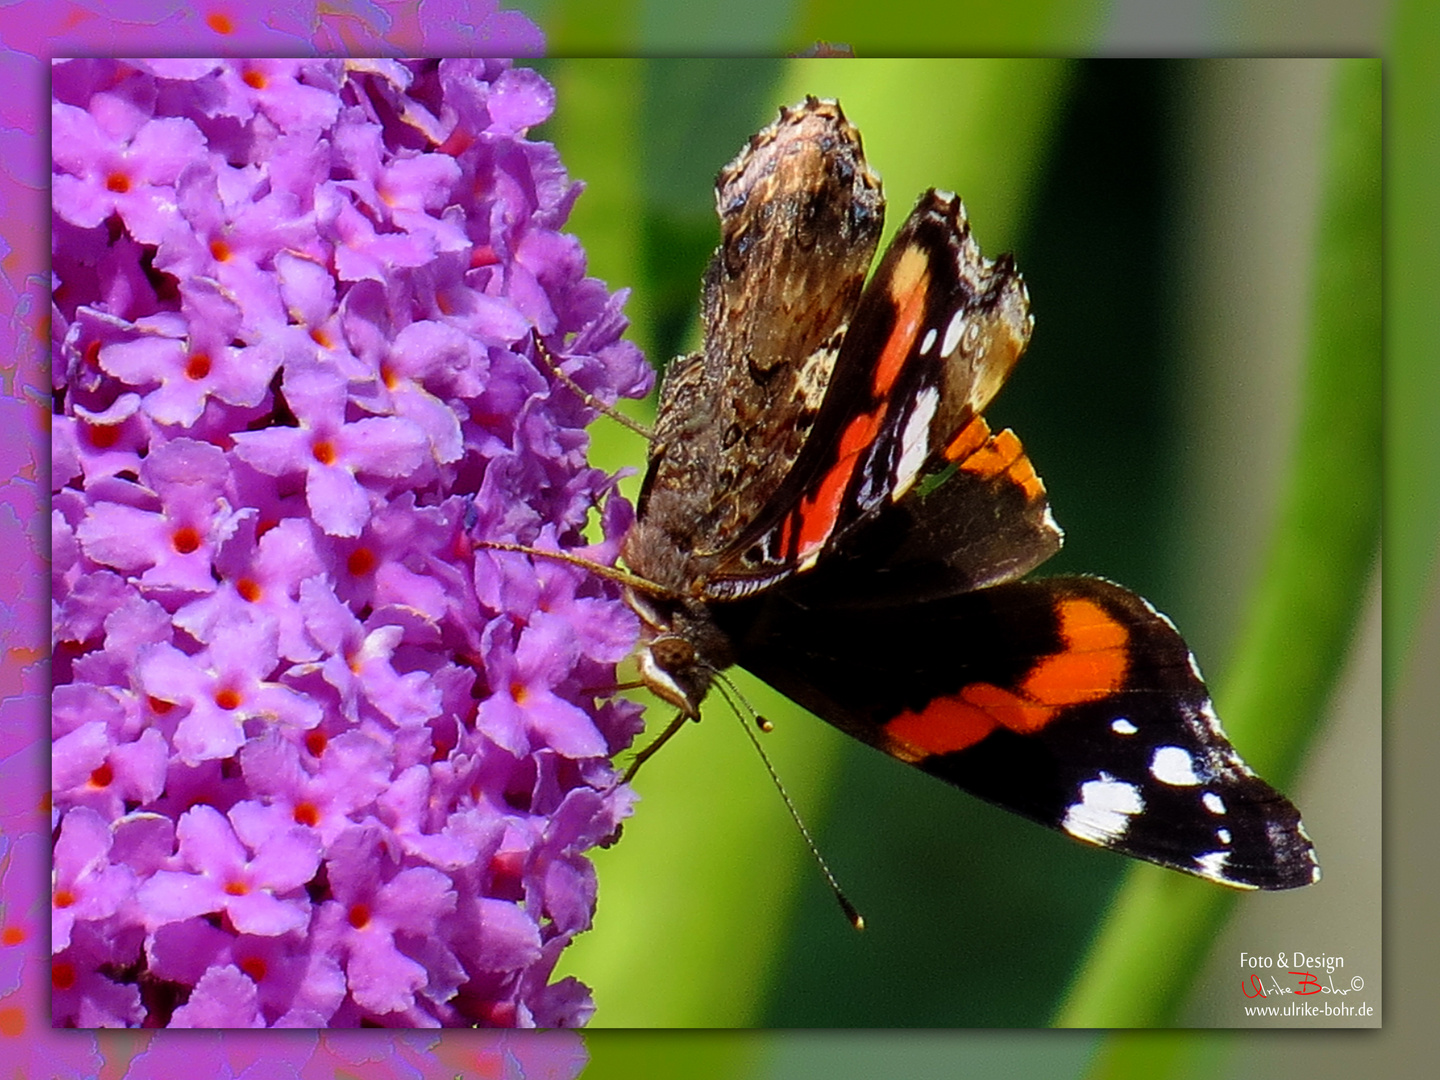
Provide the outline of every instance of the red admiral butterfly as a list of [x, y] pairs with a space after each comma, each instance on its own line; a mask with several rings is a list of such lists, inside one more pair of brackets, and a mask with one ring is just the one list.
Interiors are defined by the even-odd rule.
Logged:
[[1247, 768], [1223, 733], [1192, 655], [1171, 622], [1135, 593], [1096, 577], [1017, 580], [1060, 549], [1062, 534], [1049, 513], [1044, 487], [1012, 431], [991, 432], [981, 415], [1027, 346], [1033, 326], [1026, 287], [1010, 256], [983, 258], [958, 198], [933, 189], [922, 195], [866, 285], [885, 210], [880, 183], [864, 162], [859, 134], [834, 102], [811, 98], [759, 133], [716, 180], [721, 242], [703, 278], [704, 348], [674, 361], [666, 374], [635, 523], [623, 546], [624, 561], [647, 585], [629, 585], [629, 599], [645, 625], [639, 665], [647, 686], [692, 719], [717, 672], [736, 662], [848, 734], [984, 799], [1090, 843], [1239, 888], [1286, 889], [1317, 881], [1320, 871], [1296, 807]]

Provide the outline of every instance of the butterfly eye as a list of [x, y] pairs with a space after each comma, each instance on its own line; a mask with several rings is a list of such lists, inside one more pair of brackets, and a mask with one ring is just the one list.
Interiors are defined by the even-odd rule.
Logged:
[[650, 651], [656, 663], [663, 669], [669, 671], [677, 671], [693, 665], [696, 659], [693, 645], [684, 638], [677, 635], [667, 634], [655, 638], [650, 644]]

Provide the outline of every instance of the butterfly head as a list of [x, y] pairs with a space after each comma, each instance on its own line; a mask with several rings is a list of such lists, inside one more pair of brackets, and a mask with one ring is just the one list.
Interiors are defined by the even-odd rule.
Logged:
[[717, 672], [733, 663], [733, 650], [727, 637], [720, 631], [703, 605], [695, 601], [660, 599], [630, 589], [627, 599], [640, 618], [643, 626], [637, 661], [640, 676], [647, 689], [691, 718], [698, 719], [700, 704], [708, 692]]

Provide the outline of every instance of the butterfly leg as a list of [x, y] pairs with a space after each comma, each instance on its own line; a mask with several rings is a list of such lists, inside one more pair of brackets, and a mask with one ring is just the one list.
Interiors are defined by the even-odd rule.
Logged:
[[638, 754], [627, 770], [623, 777], [622, 782], [629, 784], [642, 764], [657, 752], [681, 727], [689, 718], [685, 712], [681, 710], [665, 730]]

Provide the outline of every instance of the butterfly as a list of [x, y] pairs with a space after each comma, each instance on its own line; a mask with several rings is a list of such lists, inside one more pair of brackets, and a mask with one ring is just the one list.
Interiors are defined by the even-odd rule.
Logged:
[[881, 183], [865, 162], [860, 136], [834, 101], [809, 98], [757, 134], [716, 179], [721, 240], [702, 278], [703, 347], [672, 362], [665, 375], [635, 519], [620, 552], [630, 572], [627, 598], [643, 623], [638, 669], [645, 684], [680, 713], [665, 737], [692, 718], [720, 672], [737, 663], [846, 734], [966, 791], [1085, 842], [1237, 888], [1288, 889], [1318, 881], [1320, 868], [1296, 807], [1245, 765], [1221, 727], [1193, 655], [1171, 621], [1133, 591], [1097, 577], [1024, 578], [1062, 546], [1043, 484], [1012, 431], [992, 432], [982, 414], [1026, 349], [1033, 329], [1029, 295], [1011, 256], [983, 257], [959, 198], [935, 188], [923, 193], [866, 282], [885, 218]]

